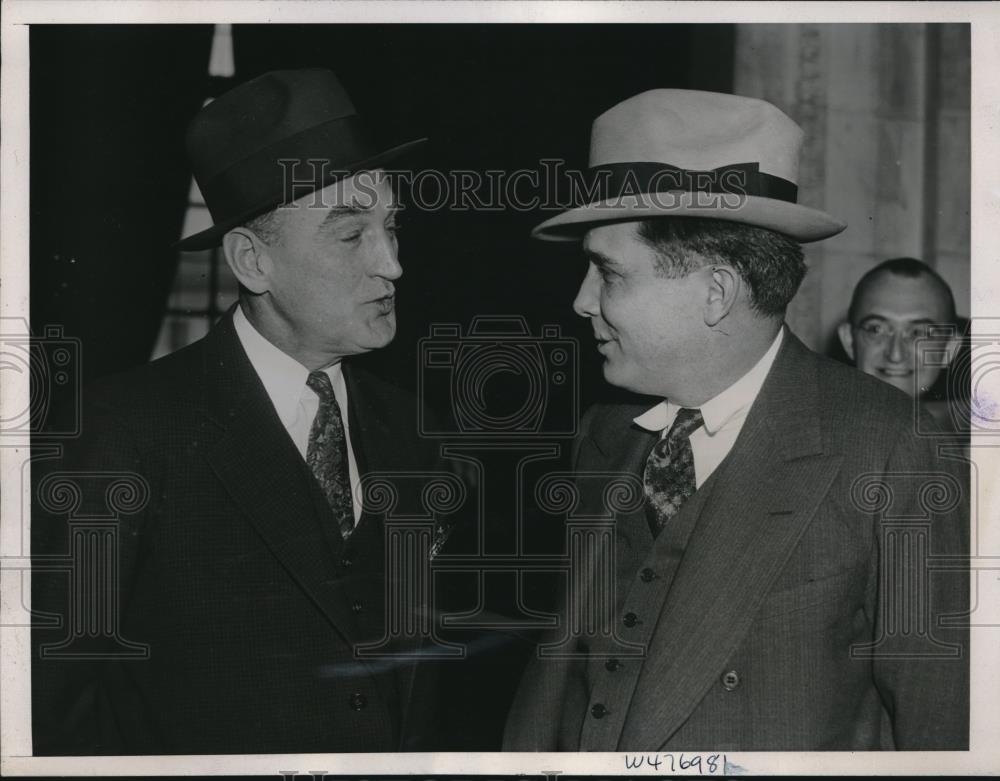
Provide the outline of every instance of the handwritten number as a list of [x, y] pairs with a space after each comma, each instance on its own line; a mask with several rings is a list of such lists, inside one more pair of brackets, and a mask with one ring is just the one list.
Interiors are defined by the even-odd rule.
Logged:
[[682, 771], [696, 769], [699, 775], [707, 774], [713, 775], [726, 773], [726, 754], [711, 754], [704, 757], [699, 754], [687, 757], [682, 753], [677, 758], [671, 753], [666, 754], [640, 755], [625, 755], [625, 767], [629, 770], [641, 768], [644, 764], [658, 772], [663, 764], [666, 772], [665, 763], [669, 763], [669, 773], [676, 773], [678, 768]]

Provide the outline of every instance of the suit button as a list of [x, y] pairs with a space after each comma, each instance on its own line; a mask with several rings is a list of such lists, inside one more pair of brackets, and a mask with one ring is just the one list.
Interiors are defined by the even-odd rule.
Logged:
[[360, 711], [366, 707], [367, 703], [367, 699], [362, 693], [355, 693], [350, 696], [349, 703], [351, 708], [356, 711]]
[[598, 703], [591, 707], [591, 712], [594, 718], [599, 719], [603, 718], [609, 712], [603, 704]]
[[352, 603], [351, 608], [354, 613], [358, 613], [362, 612], [363, 608], [363, 604], [358, 600], [356, 600]]
[[739, 687], [740, 683], [740, 679], [738, 674], [734, 669], [722, 674], [721, 681], [724, 687], [728, 691], [732, 691]]
[[623, 622], [625, 626], [631, 628], [640, 622], [637, 616], [631, 612], [627, 612], [623, 617]]
[[657, 577], [656, 573], [650, 568], [645, 568], [641, 571], [640, 576], [641, 580], [646, 583], [649, 583], [656, 579]]
[[611, 658], [606, 661], [604, 666], [607, 671], [612, 672], [616, 671], [621, 667], [621, 663], [616, 658]]

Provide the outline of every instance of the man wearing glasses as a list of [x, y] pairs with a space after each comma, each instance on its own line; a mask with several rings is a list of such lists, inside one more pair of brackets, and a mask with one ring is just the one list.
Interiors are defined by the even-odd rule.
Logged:
[[[953, 329], [956, 319], [954, 300], [950, 287], [934, 270], [919, 260], [904, 257], [885, 261], [866, 273], [858, 283], [853, 293], [847, 321], [840, 325], [838, 333], [845, 352], [860, 370], [898, 388], [913, 397], [923, 398], [955, 355], [959, 343]], [[922, 360], [918, 347], [921, 340], [934, 336], [936, 332], [943, 333], [940, 349], [935, 349], [936, 360]]]

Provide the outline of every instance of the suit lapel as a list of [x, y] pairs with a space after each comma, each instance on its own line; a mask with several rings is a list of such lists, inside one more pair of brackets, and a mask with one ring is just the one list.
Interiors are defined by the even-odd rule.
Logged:
[[[657, 434], [644, 429], [634, 423], [634, 418], [645, 411], [646, 407], [630, 404], [611, 408], [608, 414], [581, 444], [577, 463], [572, 466], [575, 472], [585, 473], [596, 470], [642, 477], [646, 460], [650, 451], [657, 440]], [[579, 512], [583, 514], [603, 515], [606, 511], [603, 502], [603, 492], [585, 494], [583, 498], [584, 503]], [[644, 516], [644, 511], [641, 507], [634, 514]]]
[[333, 586], [336, 575], [334, 564], [339, 535], [326, 535], [323, 530], [324, 518], [316, 502], [316, 490], [305, 464], [283, 426], [236, 335], [231, 316], [227, 316], [206, 339], [204, 406], [207, 416], [224, 431], [207, 456], [216, 475], [276, 558], [348, 643], [353, 641], [345, 629], [353, 624], [350, 608], [337, 595]]
[[[357, 464], [359, 474], [362, 478], [368, 473], [382, 471], [404, 471], [407, 465], [411, 467], [416, 462], [409, 450], [409, 445], [416, 433], [415, 425], [416, 413], [408, 417], [403, 410], [391, 410], [383, 396], [371, 387], [371, 376], [344, 361], [343, 369], [349, 397], [349, 421], [351, 441]], [[408, 432], [403, 428], [408, 423], [412, 427], [412, 432]]]
[[655, 748], [663, 746], [685, 721], [723, 671], [726, 660], [742, 642], [761, 603], [801, 537], [839, 469], [840, 459], [823, 455], [818, 411], [815, 358], [786, 330], [784, 344], [730, 454], [723, 463], [691, 537], [650, 640], [650, 654], [639, 679], [619, 748]]
[[[657, 433], [643, 429], [632, 420], [644, 411], [642, 407], [629, 405], [612, 408], [591, 435], [581, 443], [577, 463], [572, 466], [577, 474], [576, 485], [581, 494], [581, 502], [575, 513], [581, 517], [607, 517], [605, 488], [610, 474], [620, 473], [641, 480], [648, 455], [657, 440]], [[615, 568], [613, 581], [615, 588], [615, 604], [619, 606], [625, 595], [623, 585], [628, 573], [636, 570], [654, 542], [645, 513], [644, 502], [640, 502], [637, 508], [630, 513], [618, 513], [615, 518]], [[584, 578], [588, 592], [597, 567], [604, 568], [597, 560], [587, 562], [587, 572]], [[587, 480], [588, 474], [596, 475], [597, 480]]]
[[[362, 482], [366, 475], [379, 472], [412, 471], [415, 464], [421, 464], [417, 455], [411, 452], [411, 444], [416, 436], [416, 410], [392, 409], [386, 399], [371, 387], [370, 375], [345, 362], [344, 371], [349, 397], [348, 413], [351, 441]], [[407, 653], [392, 659], [402, 709], [401, 729], [404, 736], [410, 732], [409, 722], [413, 713], [411, 695], [415, 683], [419, 653]], [[384, 539], [385, 532], [384, 517], [363, 510], [359, 525], [367, 526], [362, 533]], [[384, 575], [387, 600], [395, 586], [395, 575], [400, 574], [386, 570]], [[418, 725], [413, 731], [418, 735], [425, 725]], [[384, 545], [378, 545], [379, 552], [384, 556]], [[431, 464], [422, 464], [426, 468], [431, 468]], [[360, 527], [355, 533], [361, 533]]]

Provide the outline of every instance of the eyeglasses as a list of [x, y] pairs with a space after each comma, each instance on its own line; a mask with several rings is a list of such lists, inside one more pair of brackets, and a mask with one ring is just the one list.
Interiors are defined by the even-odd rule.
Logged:
[[898, 328], [884, 321], [866, 321], [855, 327], [862, 338], [868, 343], [877, 345], [887, 343], [899, 335], [902, 342], [907, 345], [913, 345], [917, 340], [939, 335], [940, 327], [935, 324], [921, 323], [908, 325]]

